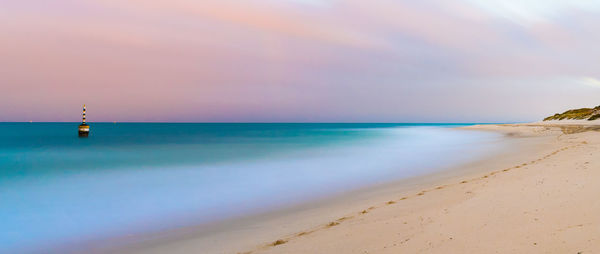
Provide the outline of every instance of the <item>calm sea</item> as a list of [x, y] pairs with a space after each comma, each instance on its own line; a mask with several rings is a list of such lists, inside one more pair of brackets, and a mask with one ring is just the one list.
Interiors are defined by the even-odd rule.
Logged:
[[490, 151], [499, 137], [493, 133], [459, 131], [452, 128], [468, 124], [318, 124], [124, 123], [92, 123], [90, 138], [77, 138], [77, 123], [0, 123], [0, 253], [49, 252], [55, 247], [147, 232], [158, 232], [188, 225], [199, 225], [251, 213], [258, 213], [383, 182], [430, 173], [447, 164], [465, 162]]

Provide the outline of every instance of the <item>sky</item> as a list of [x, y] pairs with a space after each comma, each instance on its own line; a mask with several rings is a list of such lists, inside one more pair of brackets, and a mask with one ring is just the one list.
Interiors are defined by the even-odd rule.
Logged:
[[88, 121], [217, 122], [512, 122], [535, 121], [570, 108], [596, 106], [600, 104], [600, 7], [599, 1], [519, 0], [412, 0], [85, 0], [0, 0], [0, 121], [80, 121], [82, 104], [86, 104]]

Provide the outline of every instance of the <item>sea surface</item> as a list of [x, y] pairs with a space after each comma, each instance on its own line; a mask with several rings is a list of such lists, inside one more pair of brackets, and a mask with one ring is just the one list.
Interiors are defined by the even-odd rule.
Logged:
[[431, 173], [448, 165], [468, 162], [497, 149], [500, 137], [493, 133], [457, 130], [453, 128], [469, 124], [294, 124], [174, 123], [91, 123], [91, 135], [87, 138], [77, 138], [77, 123], [0, 123], [0, 253], [50, 253], [63, 247], [152, 232], [158, 232], [223, 220], [243, 215], [264, 212], [368, 186]]

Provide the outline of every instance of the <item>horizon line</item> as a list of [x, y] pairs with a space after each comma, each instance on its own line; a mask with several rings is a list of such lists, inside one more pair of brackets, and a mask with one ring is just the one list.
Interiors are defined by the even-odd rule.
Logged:
[[[524, 121], [496, 122], [466, 122], [462, 121], [458, 122], [305, 122], [301, 121], [295, 122], [232, 122], [212, 122], [208, 121], [204, 122], [191, 122], [183, 121], [179, 122], [155, 121], [104, 121], [92, 122], [86, 121], [86, 123], [175, 123], [206, 124], [272, 124], [339, 124], [343, 123], [350, 124], [506, 124], [529, 123]], [[79, 121], [0, 121], [0, 123], [82, 123]]]

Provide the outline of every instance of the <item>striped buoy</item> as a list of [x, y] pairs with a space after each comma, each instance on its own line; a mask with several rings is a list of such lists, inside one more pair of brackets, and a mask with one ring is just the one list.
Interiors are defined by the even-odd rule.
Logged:
[[78, 131], [79, 137], [88, 137], [90, 129], [89, 125], [86, 122], [86, 107], [84, 103], [83, 108], [82, 119], [82, 123], [83, 124], [79, 125]]

